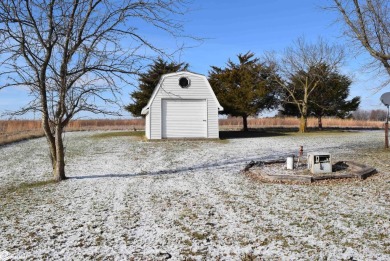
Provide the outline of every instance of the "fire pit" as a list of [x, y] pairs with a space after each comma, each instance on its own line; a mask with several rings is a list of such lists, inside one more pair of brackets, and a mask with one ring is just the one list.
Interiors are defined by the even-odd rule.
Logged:
[[269, 181], [286, 182], [310, 183], [324, 180], [337, 179], [364, 179], [378, 172], [372, 167], [352, 161], [339, 161], [334, 164], [331, 164], [331, 158], [330, 154], [321, 152], [322, 153], [309, 153], [307, 159], [302, 158], [304, 157], [293, 158], [293, 167], [291, 170], [291, 160], [279, 159], [251, 162], [246, 166], [243, 172]]

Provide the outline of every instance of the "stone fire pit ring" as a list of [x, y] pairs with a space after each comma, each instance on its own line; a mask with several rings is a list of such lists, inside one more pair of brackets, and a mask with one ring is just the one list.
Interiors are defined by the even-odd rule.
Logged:
[[287, 182], [310, 183], [327, 180], [348, 179], [358, 179], [363, 180], [372, 175], [376, 174], [377, 172], [375, 168], [359, 163], [352, 161], [339, 161], [332, 165], [332, 173], [322, 174], [311, 174], [307, 168], [307, 163], [302, 162], [298, 170], [285, 170], [286, 163], [286, 159], [275, 159], [277, 160], [253, 161], [251, 162], [244, 168], [243, 173], [252, 175], [272, 182]]

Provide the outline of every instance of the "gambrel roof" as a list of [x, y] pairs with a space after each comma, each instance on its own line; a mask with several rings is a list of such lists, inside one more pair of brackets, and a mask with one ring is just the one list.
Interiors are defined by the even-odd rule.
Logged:
[[178, 72], [166, 74], [162, 75], [158, 83], [153, 92], [151, 97], [148, 102], [146, 106], [142, 109], [141, 114], [145, 115], [149, 113], [149, 109], [155, 98], [157, 94], [161, 88], [165, 80], [166, 79], [170, 77], [175, 77], [180, 78], [180, 76], [189, 76], [198, 77], [203, 79], [217, 105], [218, 109], [218, 111], [222, 111], [224, 109], [223, 108], [220, 104], [206, 77], [203, 75], [191, 72], [185, 71], [180, 71], [182, 72]]

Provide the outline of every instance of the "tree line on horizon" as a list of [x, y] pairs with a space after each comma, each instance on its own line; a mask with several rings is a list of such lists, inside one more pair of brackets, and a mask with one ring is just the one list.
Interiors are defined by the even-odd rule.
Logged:
[[387, 115], [387, 111], [385, 110], [378, 109], [370, 110], [358, 109], [352, 113], [352, 118], [356, 120], [360, 120], [381, 121], [386, 121]]
[[[360, 103], [360, 97], [354, 97], [348, 101], [351, 78], [338, 72], [338, 67], [343, 57], [343, 50], [337, 46], [330, 46], [320, 39], [317, 44], [307, 44], [301, 37], [297, 42], [295, 48], [287, 49], [285, 57], [278, 62], [274, 57], [258, 58], [251, 52], [237, 55], [238, 63], [229, 58], [224, 68], [212, 66], [208, 74], [209, 82], [224, 110], [220, 113], [231, 116], [242, 117], [243, 121], [243, 130], [248, 132], [248, 125], [247, 120], [249, 116], [255, 117], [264, 111], [278, 109], [281, 115], [286, 115], [300, 117], [299, 132], [307, 132], [307, 118], [312, 115], [318, 119], [318, 127], [322, 130], [322, 116], [334, 116], [342, 118], [351, 117], [353, 111], [357, 110]], [[140, 75], [138, 89], [129, 94], [134, 102], [125, 107], [133, 116], [140, 117], [142, 108], [146, 105], [163, 74], [187, 70], [189, 63], [177, 63], [159, 58], [150, 65], [148, 70]]]

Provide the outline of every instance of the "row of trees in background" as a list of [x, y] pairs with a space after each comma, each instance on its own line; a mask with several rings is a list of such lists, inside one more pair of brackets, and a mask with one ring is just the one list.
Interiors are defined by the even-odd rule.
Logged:
[[[323, 43], [316, 46], [297, 42], [297, 48], [287, 48], [281, 63], [277, 62], [273, 64], [279, 67], [278, 73], [281, 75], [275, 76], [275, 80], [283, 80], [280, 84], [284, 90], [284, 95], [279, 96], [283, 99], [283, 113], [301, 116], [300, 132], [306, 131], [307, 121], [307, 116], [312, 115], [318, 117], [321, 129], [321, 117], [326, 116], [334, 116], [344, 117], [357, 108], [360, 102], [360, 97], [354, 97], [351, 101], [346, 100], [349, 90], [350, 81], [347, 76], [340, 75], [338, 71], [342, 56], [340, 51]], [[349, 38], [356, 48], [357, 53], [367, 51], [373, 58], [373, 62], [369, 64], [370, 69], [375, 65], [379, 72], [383, 71], [390, 75], [390, 31], [388, 19], [390, 14], [390, 3], [386, 0], [332, 0], [332, 4], [326, 8], [336, 11], [340, 16], [339, 22], [345, 26], [344, 35]], [[225, 97], [218, 97], [225, 108], [226, 113], [243, 117], [245, 126], [246, 117], [254, 112], [254, 106], [258, 101], [249, 102], [250, 106], [246, 106], [242, 103], [231, 109], [231, 101], [238, 100], [227, 96]], [[227, 68], [213, 68], [211, 74], [212, 78], [217, 78], [216, 73], [226, 74], [233, 69], [231, 61], [228, 61]], [[275, 106], [271, 101], [267, 106], [259, 104], [258, 112], [265, 108]], [[340, 81], [333, 88], [329, 88], [328, 82]], [[390, 82], [388, 76], [382, 85], [385, 86]], [[219, 85], [215, 85], [216, 93], [225, 94], [218, 91]], [[243, 91], [234, 90], [239, 94]], [[224, 104], [225, 99], [230, 104]], [[270, 71], [276, 71], [269, 67]]]
[[[225, 68], [211, 66], [208, 77], [211, 85], [219, 101], [224, 108], [223, 114], [242, 117], [244, 130], [248, 130], [247, 117], [256, 116], [266, 110], [271, 110], [281, 107], [281, 114], [297, 116], [301, 119], [299, 128], [300, 132], [307, 132], [307, 116], [316, 116], [319, 121], [319, 128], [322, 128], [321, 117], [328, 116], [347, 117], [359, 107], [360, 97], [355, 97], [347, 101], [351, 82], [349, 77], [338, 72], [338, 68], [344, 57], [343, 49], [337, 46], [330, 46], [321, 39], [316, 44], [308, 44], [301, 38], [290, 48], [286, 49], [284, 56], [278, 61], [274, 56], [268, 55], [262, 59], [256, 57], [254, 53], [248, 52], [237, 56], [238, 62], [228, 60]], [[131, 96], [134, 102], [125, 108], [135, 116], [140, 116], [141, 109], [145, 106], [162, 74], [188, 69], [188, 64], [167, 62], [160, 58], [150, 66], [148, 71], [140, 76], [139, 90], [133, 92]]]
[[352, 113], [352, 118], [356, 119], [357, 120], [362, 120], [381, 121], [386, 121], [387, 113], [387, 111], [385, 110], [364, 110], [358, 109]]

